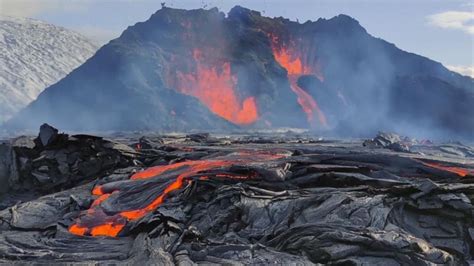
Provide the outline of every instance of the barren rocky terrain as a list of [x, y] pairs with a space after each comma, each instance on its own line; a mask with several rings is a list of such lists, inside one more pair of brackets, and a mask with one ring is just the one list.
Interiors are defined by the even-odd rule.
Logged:
[[3, 180], [0, 204], [0, 262], [70, 263], [187, 264], [312, 264], [357, 265], [368, 264], [405, 265], [460, 265], [472, 263], [474, 228], [473, 210], [474, 188], [474, 148], [458, 143], [436, 143], [426, 140], [415, 140], [384, 133], [367, 140], [326, 140], [299, 133], [236, 134], [232, 135], [186, 134], [153, 135], [115, 134], [104, 137], [62, 134], [50, 126], [43, 125], [38, 136], [14, 138], [0, 146], [0, 176]]

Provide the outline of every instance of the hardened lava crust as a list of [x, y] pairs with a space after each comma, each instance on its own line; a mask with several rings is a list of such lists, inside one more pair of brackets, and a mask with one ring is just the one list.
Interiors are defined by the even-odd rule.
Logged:
[[460, 143], [433, 143], [427, 140], [414, 140], [383, 132], [371, 140], [326, 140], [300, 133], [282, 132], [231, 135], [187, 134], [154, 135], [116, 134], [103, 137], [88, 135], [68, 135], [44, 124], [38, 137], [21, 137], [9, 140], [0, 146], [0, 175], [2, 182], [0, 205], [0, 263], [12, 264], [45, 263], [108, 263], [141, 265], [154, 264], [302, 264], [364, 265], [369, 264], [402, 265], [460, 265], [472, 263], [474, 228], [473, 210], [474, 188], [474, 149]]

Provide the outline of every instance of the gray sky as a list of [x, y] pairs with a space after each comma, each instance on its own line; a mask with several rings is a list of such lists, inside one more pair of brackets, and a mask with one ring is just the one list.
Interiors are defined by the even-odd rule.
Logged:
[[474, 76], [474, 0], [292, 0], [163, 0], [159, 1], [153, 0], [0, 0], [0, 14], [15, 16], [33, 17], [78, 31], [100, 43], [104, 43], [109, 40], [116, 37], [128, 26], [147, 19], [160, 8], [161, 2], [165, 2], [170, 7], [191, 9], [203, 7], [208, 8], [216, 6], [225, 13], [236, 4], [259, 11], [268, 16], [281, 16], [302, 22], [309, 20], [316, 20], [321, 17], [330, 18], [341, 13], [349, 15], [355, 18], [373, 35], [384, 39], [395, 44], [401, 49], [423, 55], [440, 62], [454, 70]]

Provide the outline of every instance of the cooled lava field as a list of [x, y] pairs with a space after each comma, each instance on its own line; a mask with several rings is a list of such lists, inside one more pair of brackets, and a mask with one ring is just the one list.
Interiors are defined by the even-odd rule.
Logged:
[[69, 263], [180, 264], [307, 264], [364, 265], [368, 264], [403, 265], [431, 265], [436, 264], [459, 265], [472, 263], [474, 228], [473, 210], [474, 188], [474, 148], [458, 143], [433, 143], [427, 140], [419, 141], [383, 133], [370, 140], [325, 140], [293, 132], [225, 135], [195, 134], [176, 134], [160, 135], [116, 134], [105, 137], [65, 134], [47, 125], [43, 125], [37, 137], [19, 137], [4, 142], [0, 147], [0, 175], [2, 183], [0, 205], [0, 263]]

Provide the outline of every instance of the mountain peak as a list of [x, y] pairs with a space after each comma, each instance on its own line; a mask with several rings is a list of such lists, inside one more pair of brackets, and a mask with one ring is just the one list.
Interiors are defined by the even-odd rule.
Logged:
[[239, 5], [235, 5], [229, 12], [229, 16], [233, 15], [235, 16], [239, 15], [252, 16], [261, 16], [261, 13], [257, 11], [246, 8]]
[[[472, 135], [474, 122], [451, 124], [446, 118], [456, 117], [468, 121], [474, 119], [473, 111], [468, 108], [474, 103], [474, 95], [468, 93], [459, 77], [429, 59], [405, 52], [369, 35], [356, 19], [344, 14], [303, 24], [283, 18], [264, 17], [258, 12], [236, 5], [227, 16], [216, 9], [207, 10], [203, 9], [188, 10], [164, 8], [153, 14], [149, 20], [130, 27], [117, 39], [103, 47], [93, 58], [59, 82], [48, 89], [9, 124], [15, 127], [37, 127], [38, 123], [47, 122], [66, 129], [132, 130], [143, 129], [188, 131], [194, 129], [209, 129], [226, 130], [234, 128], [301, 127], [335, 134], [350, 132], [358, 136], [371, 134], [379, 130], [395, 130], [408, 135], [418, 132], [428, 132], [435, 137], [447, 132], [463, 137]], [[405, 110], [432, 110], [431, 106], [446, 106], [436, 112], [419, 111], [417, 116]], [[418, 80], [421, 76], [436, 77], [449, 85], [439, 82]]]
[[325, 25], [324, 26], [330, 30], [337, 30], [345, 32], [359, 33], [366, 34], [367, 32], [364, 27], [360, 25], [359, 21], [348, 15], [343, 14], [339, 14], [339, 15], [333, 17], [329, 19], [325, 19], [320, 22]]
[[0, 51], [2, 58], [0, 62], [0, 102], [0, 123], [5, 120], [32, 101], [47, 87], [55, 83], [91, 56], [98, 49], [95, 44], [76, 32], [35, 19], [5, 16], [0, 16]]

